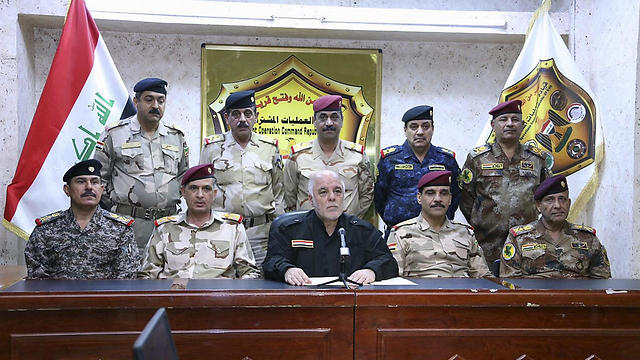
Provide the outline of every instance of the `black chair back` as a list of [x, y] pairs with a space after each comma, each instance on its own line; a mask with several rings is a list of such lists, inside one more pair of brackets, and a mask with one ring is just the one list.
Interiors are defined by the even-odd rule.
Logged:
[[162, 359], [171, 360], [178, 360], [175, 344], [172, 336], [169, 322], [165, 308], [160, 308], [155, 313], [133, 345], [134, 360], [158, 360]]

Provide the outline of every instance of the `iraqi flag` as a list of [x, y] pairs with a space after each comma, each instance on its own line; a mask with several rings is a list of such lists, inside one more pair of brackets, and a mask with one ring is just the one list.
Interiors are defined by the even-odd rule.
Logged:
[[52, 212], [69, 207], [69, 200], [62, 190], [62, 177], [68, 168], [78, 162], [92, 158], [100, 135], [107, 124], [119, 120], [122, 116], [133, 115], [135, 111], [126, 89], [94, 21], [86, 7], [84, 0], [72, 0], [68, 12], [59, 43], [21, 154], [12, 183], [8, 186], [3, 225], [20, 237], [27, 239], [35, 225], [34, 219]]
[[[500, 95], [499, 102], [516, 99], [523, 101], [522, 110], [524, 129], [520, 139], [521, 143], [532, 143], [549, 154], [546, 165], [551, 168], [554, 174], [562, 174], [566, 176], [572, 194], [580, 194], [573, 200], [568, 221], [576, 221], [595, 192], [599, 181], [598, 172], [604, 149], [604, 139], [599, 120], [597, 101], [591, 88], [575, 63], [564, 42], [552, 23], [548, 11], [551, 4], [550, 0], [544, 0], [541, 6], [534, 14], [531, 27], [522, 50], [510, 74]], [[478, 140], [479, 144], [494, 141], [494, 135], [489, 123]]]

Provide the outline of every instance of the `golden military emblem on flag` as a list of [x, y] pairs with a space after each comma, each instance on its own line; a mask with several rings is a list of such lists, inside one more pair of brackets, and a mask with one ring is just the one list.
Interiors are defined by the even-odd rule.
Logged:
[[[364, 86], [345, 83], [306, 64], [294, 53], [272, 66], [257, 68], [257, 75], [236, 81], [222, 81], [219, 89], [209, 89], [213, 92], [217, 92], [217, 96], [208, 101], [207, 109], [213, 123], [213, 128], [207, 128], [208, 123], [203, 125], [203, 136], [227, 131], [223, 116], [225, 101], [230, 94], [237, 91], [248, 90], [256, 90], [255, 103], [259, 115], [253, 129], [257, 133], [278, 139], [282, 155], [287, 155], [294, 144], [315, 140], [316, 132], [313, 122], [313, 102], [322, 96], [332, 94], [342, 96], [343, 123], [340, 138], [371, 147], [373, 138], [367, 142], [367, 133], [375, 134], [376, 119], [374, 114], [375, 98], [372, 106], [365, 97]], [[260, 65], [265, 66], [263, 61]]]
[[538, 66], [518, 82], [503, 91], [501, 95], [500, 102], [516, 99], [522, 100], [522, 116], [524, 124], [524, 129], [520, 139], [522, 143], [533, 143], [553, 156], [547, 159], [554, 174], [569, 175], [590, 164], [594, 161], [595, 153], [595, 124], [596, 118], [594, 101], [588, 93], [561, 73], [555, 63], [554, 59], [539, 61]]

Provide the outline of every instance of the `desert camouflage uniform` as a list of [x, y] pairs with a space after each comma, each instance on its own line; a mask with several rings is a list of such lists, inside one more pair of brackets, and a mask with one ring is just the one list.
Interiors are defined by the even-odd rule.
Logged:
[[537, 278], [611, 278], [610, 266], [605, 247], [600, 242], [595, 234], [595, 229], [585, 226], [572, 224], [566, 221], [562, 231], [562, 236], [557, 242], [547, 235], [542, 221], [537, 220], [529, 224], [512, 228], [503, 248], [500, 271], [500, 276], [512, 278], [520, 277]]
[[138, 277], [157, 278], [257, 278], [260, 274], [255, 262], [240, 215], [218, 213], [211, 210], [211, 219], [200, 227], [189, 224], [186, 220], [186, 212], [157, 220], [153, 233], [145, 253], [145, 259]]
[[277, 140], [253, 132], [247, 146], [243, 148], [239, 145], [230, 132], [223, 134], [218, 134], [207, 137], [200, 158], [200, 164], [213, 163], [214, 167], [214, 175], [219, 190], [213, 205], [213, 209], [242, 215], [247, 234], [258, 266], [261, 267], [266, 255], [269, 230], [272, 220], [279, 215], [284, 214], [283, 189], [283, 165]]
[[80, 228], [71, 209], [50, 214], [35, 220], [37, 224], [30, 237], [25, 249], [25, 257], [29, 278], [74, 279], [103, 279], [134, 278], [140, 263], [138, 248], [135, 243], [134, 234], [131, 226], [133, 222], [132, 218], [109, 212], [98, 207], [84, 230]]
[[427, 220], [421, 214], [417, 217], [403, 222], [393, 227], [387, 243], [398, 264], [399, 275], [405, 277], [470, 277], [477, 278], [491, 275], [484, 258], [482, 249], [474, 238], [472, 230], [469, 226], [446, 219], [441, 229], [437, 232], [431, 228]]
[[107, 184], [103, 202], [112, 211], [137, 218], [134, 229], [138, 246], [142, 253], [153, 230], [153, 221], [158, 218], [176, 213], [176, 207], [180, 200], [180, 187], [181, 177], [188, 168], [188, 148], [182, 131], [173, 125], [166, 125], [161, 121], [155, 134], [149, 139], [144, 136], [136, 115], [107, 128], [98, 143], [94, 157], [102, 163], [101, 177]]
[[320, 146], [319, 141], [316, 139], [311, 142], [303, 143], [292, 146], [291, 154], [285, 166], [285, 192], [284, 196], [287, 208], [294, 210], [308, 210], [314, 208], [309, 199], [308, 184], [310, 177], [314, 172], [322, 170], [332, 170], [338, 173], [345, 184], [344, 205], [344, 212], [362, 218], [364, 217], [373, 200], [373, 180], [370, 170], [370, 164], [362, 145], [340, 139], [332, 155], [327, 158]]
[[482, 246], [486, 260], [490, 264], [500, 257], [500, 252], [511, 227], [531, 222], [537, 218], [537, 211], [533, 197], [535, 190], [540, 183], [550, 175], [546, 161], [547, 154], [532, 145], [520, 145], [510, 161], [498, 144], [486, 144], [475, 148], [468, 155], [459, 179], [459, 184], [462, 190], [460, 208], [467, 221], [473, 226], [478, 243]]

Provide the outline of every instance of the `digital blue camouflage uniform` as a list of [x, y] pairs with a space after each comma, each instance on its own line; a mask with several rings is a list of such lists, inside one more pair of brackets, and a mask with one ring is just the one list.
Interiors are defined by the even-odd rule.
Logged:
[[[407, 141], [400, 146], [391, 146], [381, 150], [381, 155], [378, 165], [378, 177], [375, 184], [374, 199], [376, 210], [389, 228], [403, 221], [417, 217], [421, 211], [421, 207], [417, 201], [417, 185], [421, 177], [427, 172], [437, 170], [447, 170], [452, 172], [452, 179], [457, 179], [460, 169], [455, 159], [455, 153], [450, 150], [431, 144], [422, 162], [418, 160]], [[456, 181], [452, 181], [451, 185], [452, 201], [447, 213], [447, 218], [452, 219], [458, 206], [461, 191]]]
[[74, 279], [105, 279], [134, 278], [139, 267], [140, 261], [132, 227], [133, 222], [132, 218], [109, 212], [98, 207], [85, 229], [80, 228], [71, 209], [50, 214], [35, 220], [38, 225], [33, 231], [25, 248], [25, 257], [29, 278]]

